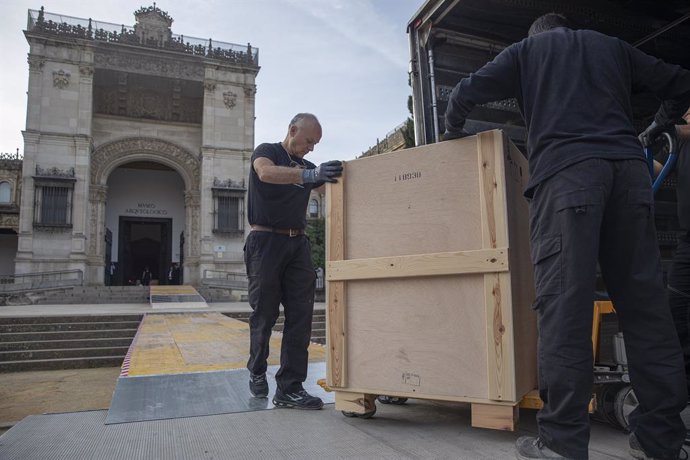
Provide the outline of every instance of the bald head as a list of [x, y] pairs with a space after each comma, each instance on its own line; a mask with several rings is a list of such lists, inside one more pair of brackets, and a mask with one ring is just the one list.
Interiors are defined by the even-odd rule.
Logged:
[[310, 113], [297, 113], [290, 122], [287, 135], [283, 142], [283, 146], [290, 155], [297, 156], [301, 158], [305, 155], [313, 150], [315, 145], [320, 141], [322, 134], [321, 126], [316, 116]]
[[290, 122], [289, 127], [297, 125], [303, 126], [305, 122], [316, 124], [320, 127], [320, 124], [316, 116], [310, 113], [297, 113]]

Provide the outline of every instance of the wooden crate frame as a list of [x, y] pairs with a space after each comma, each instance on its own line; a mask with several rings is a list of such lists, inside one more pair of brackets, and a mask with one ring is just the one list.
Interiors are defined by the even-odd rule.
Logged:
[[[467, 138], [383, 155], [395, 155], [402, 162], [416, 154], [428, 155], [427, 159], [433, 163], [437, 151], [452, 149], [453, 154], [475, 159], [478, 171], [458, 171], [475, 176], [481, 218], [476, 224], [481, 234], [481, 247], [469, 250], [347, 259], [346, 211], [348, 204], [348, 176], [356, 162], [377, 161], [375, 156], [346, 163], [342, 180], [328, 187], [326, 196], [327, 210], [326, 230], [327, 236], [327, 383], [336, 393], [336, 409], [361, 414], [371, 412], [376, 395], [467, 402], [472, 403], [472, 425], [496, 429], [515, 430], [518, 414], [517, 405], [522, 397], [536, 387], [536, 318], [530, 307], [534, 299], [532, 265], [529, 257], [527, 204], [521, 193], [527, 181], [527, 162], [501, 131], [493, 130]], [[486, 395], [469, 396], [461, 389], [458, 393], [428, 394], [367, 384], [359, 376], [359, 387], [353, 387], [349, 381], [348, 352], [353, 331], [348, 329], [348, 316], [359, 307], [348, 304], [348, 284], [353, 283], [395, 279], [441, 281], [449, 276], [466, 277], [473, 275], [483, 278], [483, 292], [486, 341], [486, 370]]]

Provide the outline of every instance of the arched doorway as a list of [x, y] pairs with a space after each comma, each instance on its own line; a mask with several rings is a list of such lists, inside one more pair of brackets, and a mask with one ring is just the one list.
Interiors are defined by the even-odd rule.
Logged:
[[[106, 264], [110, 263], [111, 273], [110, 285], [127, 285], [140, 284], [148, 275], [142, 276], [146, 268], [150, 271], [151, 284], [169, 284], [168, 273], [173, 263], [179, 265], [184, 256], [179, 252], [180, 238], [185, 226], [184, 181], [176, 171], [166, 165], [149, 161], [136, 161], [122, 164], [112, 171], [107, 180], [108, 196], [105, 215], [106, 235]], [[108, 232], [112, 233], [111, 248], [107, 247]]]
[[[103, 145], [93, 152], [89, 196], [90, 209], [89, 282], [93, 284], [129, 284], [141, 279], [141, 272], [147, 264], [157, 283], [165, 283], [171, 263], [178, 262], [182, 267], [181, 278], [193, 283], [198, 280], [200, 219], [200, 161], [191, 152], [167, 141], [148, 138], [129, 138]], [[182, 245], [184, 240], [198, 243]]]

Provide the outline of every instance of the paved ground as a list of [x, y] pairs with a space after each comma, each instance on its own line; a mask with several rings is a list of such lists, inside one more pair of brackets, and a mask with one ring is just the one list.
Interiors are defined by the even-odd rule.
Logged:
[[63, 370], [8, 373], [0, 373], [0, 427], [4, 430], [30, 415], [104, 409], [109, 409], [116, 382], [120, 372], [120, 367], [111, 368]]
[[[0, 374], [0, 425], [8, 426], [23, 420], [0, 437], [0, 458], [24, 460], [39, 458], [64, 459], [96, 458], [100, 460], [126, 458], [132, 459], [267, 458], [367, 458], [414, 459], [438, 458], [481, 459], [514, 459], [514, 442], [519, 435], [536, 433], [535, 411], [521, 409], [519, 431], [514, 433], [471, 428], [469, 405], [411, 400], [404, 406], [379, 405], [377, 415], [369, 420], [346, 418], [330, 404], [320, 411], [271, 410], [111, 425], [104, 424], [120, 368], [30, 372]], [[608, 425], [593, 422], [589, 456], [593, 460], [628, 459], [626, 434]], [[75, 314], [75, 310], [80, 313], [99, 314], [103, 306], [53, 306], [51, 307], [21, 307], [21, 315]], [[127, 313], [152, 311], [145, 305], [109, 305], [106, 311]], [[249, 307], [245, 304], [212, 305], [214, 311], [242, 311]], [[1, 307], [0, 316], [17, 315], [8, 307]]]

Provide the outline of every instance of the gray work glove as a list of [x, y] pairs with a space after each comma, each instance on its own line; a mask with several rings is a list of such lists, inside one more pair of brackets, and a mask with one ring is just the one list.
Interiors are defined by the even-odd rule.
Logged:
[[652, 122], [638, 137], [641, 143], [644, 148], [648, 147], [652, 145], [657, 141], [659, 136], [665, 131], [669, 130], [671, 128], [675, 128], [672, 126], [667, 126], [659, 125], [656, 121], [652, 121]]
[[341, 176], [343, 168], [341, 160], [332, 160], [319, 165], [313, 169], [307, 169], [303, 170], [302, 175], [303, 183], [319, 183], [328, 182], [335, 183], [338, 181], [334, 178]]
[[464, 129], [463, 129], [459, 131], [446, 131], [442, 134], [441, 139], [441, 141], [445, 141], [462, 138], [473, 135]]

